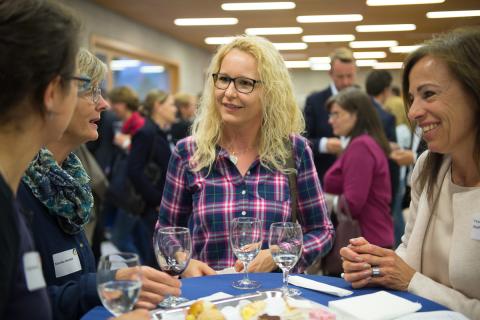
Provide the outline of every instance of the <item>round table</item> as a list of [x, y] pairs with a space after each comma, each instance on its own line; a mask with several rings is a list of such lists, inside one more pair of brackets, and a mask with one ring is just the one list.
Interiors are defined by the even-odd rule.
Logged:
[[[282, 273], [253, 273], [248, 276], [254, 280], [261, 282], [262, 286], [258, 289], [252, 290], [243, 290], [232, 288], [231, 283], [244, 275], [240, 274], [231, 274], [182, 279], [182, 296], [191, 299], [197, 299], [218, 292], [224, 292], [233, 295], [237, 295], [264, 290], [279, 289], [282, 285]], [[421, 312], [444, 310], [448, 310], [446, 307], [429, 300], [407, 292], [388, 290], [381, 288], [352, 289], [349, 283], [340, 278], [312, 275], [300, 275], [305, 277], [331, 285], [353, 291], [353, 295], [347, 296], [350, 297], [373, 293], [382, 290], [386, 291], [414, 302], [421, 303], [422, 307]], [[302, 296], [306, 298], [327, 306], [329, 301], [346, 298], [348, 297], [338, 297], [307, 289], [299, 288], [302, 292]], [[83, 316], [81, 320], [102, 320], [107, 319], [112, 316], [104, 307], [96, 307]]]

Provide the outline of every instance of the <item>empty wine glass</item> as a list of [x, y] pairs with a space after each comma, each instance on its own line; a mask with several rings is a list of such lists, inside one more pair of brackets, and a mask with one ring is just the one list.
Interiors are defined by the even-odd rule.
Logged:
[[235, 255], [244, 265], [244, 275], [243, 279], [233, 282], [232, 286], [239, 289], [254, 289], [260, 287], [260, 283], [249, 279], [248, 276], [248, 265], [257, 255], [261, 249], [262, 239], [262, 223], [258, 218], [243, 217], [232, 219], [230, 226], [230, 243]]
[[[154, 239], [154, 249], [159, 266], [161, 270], [173, 276], [179, 276], [186, 268], [190, 260], [192, 251], [192, 243], [189, 229], [184, 227], [163, 227], [156, 231]], [[167, 308], [171, 308], [181, 303], [188, 302], [189, 300], [183, 297], [167, 296], [159, 305], [160, 307]]]
[[286, 222], [271, 223], [269, 235], [269, 246], [273, 259], [279, 268], [280, 267], [283, 273], [283, 285], [282, 290], [285, 295], [292, 296], [300, 295], [301, 291], [300, 290], [288, 287], [288, 278], [289, 272], [298, 261], [302, 253], [303, 245], [303, 235], [301, 227], [298, 223]]
[[[101, 256], [98, 267], [97, 274], [97, 291], [104, 307], [116, 316], [131, 311], [138, 299], [142, 285], [140, 264], [138, 255], [133, 253], [116, 253], [102, 256]], [[116, 270], [128, 268], [129, 279], [120, 280], [116, 278]]]

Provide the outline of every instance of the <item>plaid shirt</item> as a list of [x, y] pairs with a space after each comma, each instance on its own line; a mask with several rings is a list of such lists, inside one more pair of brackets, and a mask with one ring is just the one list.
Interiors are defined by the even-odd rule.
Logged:
[[[217, 158], [210, 173], [205, 168], [198, 172], [193, 172], [189, 163], [195, 149], [193, 138], [189, 137], [179, 142], [170, 160], [158, 221], [156, 228], [163, 226], [188, 226], [191, 231], [193, 246], [192, 258], [200, 260], [217, 270], [233, 266], [236, 258], [229, 244], [229, 222], [236, 217], [256, 217], [263, 221], [263, 249], [268, 248], [268, 238], [270, 225], [274, 222], [290, 221], [290, 195], [287, 175], [277, 171], [273, 171], [261, 165], [259, 159], [254, 161], [245, 176], [241, 175], [233, 163], [229, 160], [227, 150], [217, 147]], [[303, 255], [299, 261], [297, 271], [301, 271], [315, 260], [318, 255], [324, 256], [332, 247], [334, 235], [334, 229], [328, 217], [324, 197], [312, 159], [312, 152], [305, 139], [295, 134], [292, 139], [297, 170], [298, 200], [298, 219], [303, 228], [304, 238]]]

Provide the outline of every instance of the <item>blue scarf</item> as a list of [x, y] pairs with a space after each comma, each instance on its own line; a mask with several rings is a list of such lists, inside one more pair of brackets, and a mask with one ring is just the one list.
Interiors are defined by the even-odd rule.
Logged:
[[83, 230], [83, 226], [89, 221], [91, 211], [93, 204], [93, 197], [89, 183], [90, 179], [83, 167], [78, 157], [72, 153], [63, 161], [61, 168], [57, 163], [54, 158], [52, 153], [46, 149], [41, 149], [37, 156], [30, 164], [24, 175], [23, 180], [38, 200], [45, 205], [49, 213], [56, 216], [62, 230], [68, 234], [76, 234]]

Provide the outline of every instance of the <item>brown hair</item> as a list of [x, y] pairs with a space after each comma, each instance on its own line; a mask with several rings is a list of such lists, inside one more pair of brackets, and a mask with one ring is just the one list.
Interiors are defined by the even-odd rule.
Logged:
[[142, 107], [141, 110], [142, 114], [148, 117], [151, 117], [155, 103], [158, 101], [162, 104], [166, 101], [169, 96], [167, 92], [159, 90], [154, 89], [149, 92], [146, 97]]
[[138, 96], [133, 89], [127, 86], [121, 86], [115, 88], [111, 90], [108, 96], [112, 104], [115, 103], [125, 103], [128, 109], [133, 112], [138, 110], [140, 105]]
[[373, 105], [369, 96], [359, 89], [351, 87], [343, 90], [329, 99], [326, 104], [327, 111], [330, 111], [334, 103], [336, 103], [344, 110], [357, 116], [357, 120], [349, 135], [351, 141], [366, 132], [377, 142], [388, 158], [391, 151], [389, 143], [385, 135], [378, 113]]
[[[405, 106], [407, 113], [411, 105], [411, 99], [409, 93], [409, 77], [412, 69], [418, 61], [427, 56], [435, 57], [441, 60], [445, 63], [452, 74], [462, 85], [465, 91], [472, 95], [476, 102], [476, 123], [480, 123], [480, 72], [480, 60], [478, 56], [480, 51], [480, 27], [470, 27], [457, 29], [451, 32], [439, 35], [430, 40], [409, 55], [404, 62], [404, 71], [402, 79], [402, 84], [404, 95]], [[443, 160], [443, 155], [438, 153], [429, 152], [424, 167], [420, 172], [419, 177], [420, 185], [422, 189], [427, 185], [427, 193], [430, 201], [433, 201], [433, 188]], [[476, 127], [476, 141], [473, 156], [476, 162], [478, 171], [480, 172], [480, 126]]]

